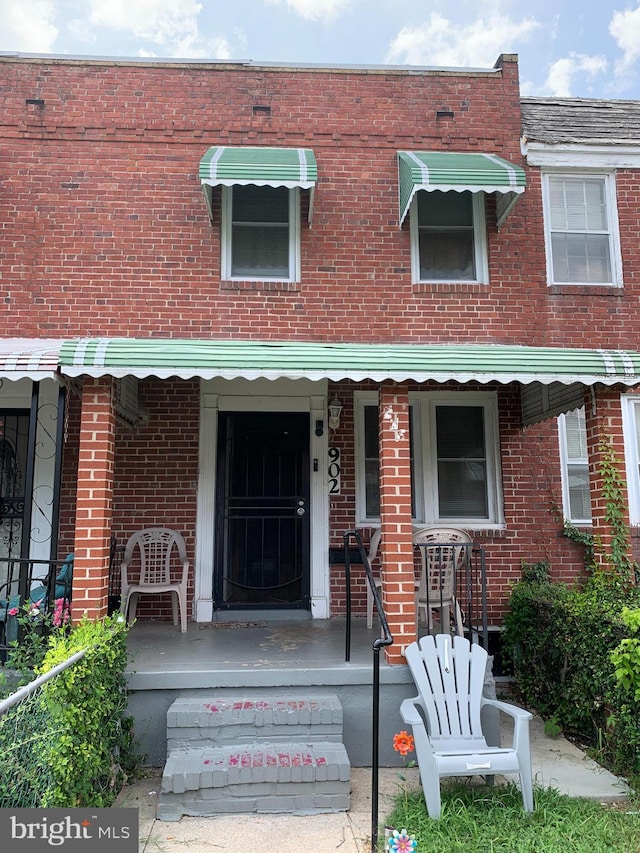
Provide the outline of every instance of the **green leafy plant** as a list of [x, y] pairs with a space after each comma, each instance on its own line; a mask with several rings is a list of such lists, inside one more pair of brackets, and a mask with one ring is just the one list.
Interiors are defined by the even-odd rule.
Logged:
[[584, 554], [584, 562], [586, 571], [591, 574], [595, 571], [597, 567], [596, 562], [594, 537], [591, 531], [579, 529], [565, 519], [563, 530], [565, 536], [575, 542], [583, 548]]
[[[615, 668], [615, 677], [625, 690], [630, 692], [636, 702], [640, 702], [640, 640], [637, 636], [622, 639], [620, 643], [611, 653], [611, 660]], [[640, 627], [640, 609], [633, 610], [624, 606], [621, 616], [623, 622], [636, 636]]]
[[557, 717], [554, 715], [544, 722], [544, 731], [547, 736], [553, 738], [557, 738], [562, 734], [563, 730], [562, 726], [559, 721]]
[[630, 532], [626, 522], [627, 510], [624, 481], [621, 472], [621, 464], [613, 448], [611, 437], [604, 434], [599, 441], [600, 462], [599, 467], [602, 485], [602, 493], [605, 505], [605, 521], [609, 526], [611, 533], [609, 545], [606, 550], [598, 540], [598, 536], [594, 538], [594, 555], [597, 562], [598, 552], [608, 565], [612, 578], [625, 584], [635, 581], [635, 566], [630, 557]]
[[18, 637], [10, 643], [5, 668], [0, 674], [0, 690], [7, 685], [12, 689], [22, 684], [26, 684], [33, 679], [35, 670], [40, 666], [46, 654], [51, 636], [60, 633], [66, 633], [70, 626], [70, 617], [69, 604], [63, 599], [56, 600], [53, 611], [47, 609], [45, 600], [35, 601], [26, 600], [22, 606], [9, 609], [6, 616], [15, 621]]
[[127, 660], [127, 624], [118, 617], [110, 617], [100, 621], [82, 620], [68, 635], [60, 634], [51, 637], [39, 671], [46, 672], [82, 649], [86, 650], [85, 657], [43, 686], [43, 698], [51, 717], [51, 728], [55, 734], [46, 745], [46, 761], [52, 772], [53, 782], [43, 796], [41, 805], [48, 807], [102, 807], [110, 805], [127, 777], [135, 773], [139, 763], [134, 747], [132, 723], [126, 712], [127, 698], [124, 671]]

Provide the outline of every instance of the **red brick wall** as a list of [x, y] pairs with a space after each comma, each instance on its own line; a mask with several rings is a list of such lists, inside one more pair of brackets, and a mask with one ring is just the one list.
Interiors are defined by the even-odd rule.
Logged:
[[[114, 532], [120, 545], [124, 545], [131, 534], [144, 527], [163, 526], [178, 530], [184, 536], [191, 567], [188, 595], [189, 607], [192, 601], [195, 560], [195, 541], [198, 464], [199, 408], [199, 381], [160, 380], [148, 379], [139, 382], [139, 403], [146, 416], [143, 422], [133, 427], [121, 424], [118, 433], [114, 498]], [[171, 614], [170, 596], [141, 597], [137, 613], [143, 618], [169, 618]]]

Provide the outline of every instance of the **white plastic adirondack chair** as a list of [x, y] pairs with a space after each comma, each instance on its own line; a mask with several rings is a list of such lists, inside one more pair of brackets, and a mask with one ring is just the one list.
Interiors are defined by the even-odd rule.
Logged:
[[[419, 694], [403, 701], [400, 710], [404, 722], [412, 726], [418, 765], [429, 816], [438, 820], [441, 810], [440, 781], [442, 777], [506, 774], [519, 774], [525, 811], [533, 811], [533, 797], [529, 734], [530, 712], [508, 703], [482, 696], [487, 656], [487, 652], [477, 644], [471, 645], [465, 637], [438, 634], [424, 637], [408, 646], [405, 655]], [[497, 708], [515, 719], [512, 748], [488, 746], [481, 728], [481, 708], [488, 705]]]

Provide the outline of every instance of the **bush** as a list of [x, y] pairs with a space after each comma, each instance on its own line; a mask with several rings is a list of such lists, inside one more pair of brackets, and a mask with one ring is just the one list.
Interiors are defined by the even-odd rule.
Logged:
[[504, 646], [512, 661], [516, 686], [525, 704], [596, 750], [599, 760], [620, 775], [631, 777], [640, 773], [640, 703], [634, 691], [616, 678], [612, 654], [628, 636], [630, 630], [622, 615], [625, 607], [640, 606], [640, 588], [616, 583], [601, 574], [595, 574], [583, 589], [538, 578], [524, 579], [514, 586], [504, 624]]
[[137, 769], [138, 762], [133, 745], [132, 720], [126, 715], [127, 697], [124, 671], [127, 661], [127, 627], [124, 621], [110, 616], [102, 621], [83, 620], [67, 634], [59, 633], [50, 637], [49, 648], [38, 672], [46, 672], [80, 650], [87, 649], [84, 657], [44, 686], [43, 697], [50, 714], [53, 735], [47, 746], [47, 763], [51, 769], [54, 781], [43, 797], [42, 807], [105, 807], [112, 803], [127, 777]]

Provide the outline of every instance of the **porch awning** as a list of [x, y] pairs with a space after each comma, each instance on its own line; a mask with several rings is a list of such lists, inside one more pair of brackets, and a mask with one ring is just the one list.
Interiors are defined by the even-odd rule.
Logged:
[[[311, 217], [313, 194], [317, 180], [317, 165], [314, 153], [311, 149], [296, 148], [244, 147], [218, 147], [210, 147], [200, 161], [199, 176], [203, 187], [245, 185], [310, 189], [311, 193], [309, 204], [309, 220]], [[209, 205], [210, 199], [205, 193]]]
[[268, 341], [172, 339], [91, 338], [65, 342], [60, 349], [61, 372], [68, 376], [114, 376], [202, 378], [278, 378], [322, 380], [384, 381], [509, 383], [516, 382], [526, 385], [534, 383], [590, 386], [596, 384], [633, 386], [640, 383], [640, 352], [614, 350], [551, 348], [501, 345], [320, 343], [303, 341]]
[[62, 344], [62, 340], [52, 339], [12, 338], [10, 339], [0, 339], [0, 378], [15, 381], [25, 378], [36, 381], [58, 377], [58, 366], [59, 354]]
[[398, 151], [400, 224], [404, 221], [415, 193], [420, 190], [428, 191], [459, 192], [467, 191], [499, 194], [497, 205], [497, 222], [500, 227], [525, 188], [526, 179], [524, 170], [496, 155], [488, 153], [459, 153], [436, 151]]

